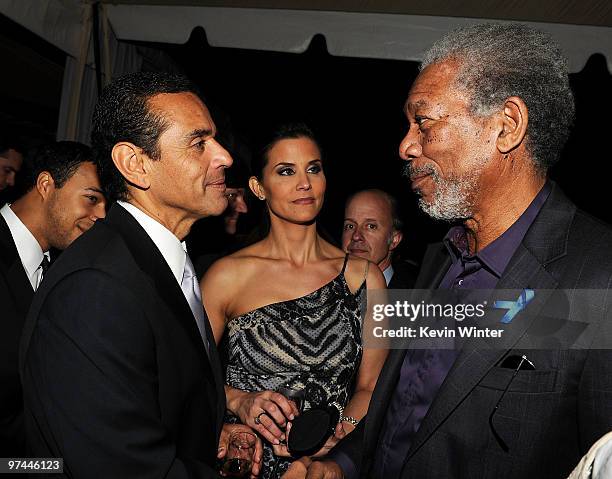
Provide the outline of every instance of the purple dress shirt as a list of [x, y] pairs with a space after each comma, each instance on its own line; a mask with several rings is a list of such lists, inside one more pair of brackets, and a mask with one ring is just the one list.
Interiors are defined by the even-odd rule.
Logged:
[[[418, 430], [440, 387], [444, 381], [459, 352], [451, 349], [439, 350], [416, 350], [407, 350], [396, 389], [390, 402], [372, 469], [373, 479], [399, 478], [414, 435]], [[529, 206], [513, 225], [494, 241], [478, 253], [469, 254], [464, 226], [454, 226], [446, 235], [444, 242], [451, 258], [451, 265], [438, 287], [442, 289], [494, 289], [498, 281], [550, 193], [551, 185], [546, 183]], [[333, 457], [340, 465], [348, 479], [357, 478], [358, 474], [355, 465], [347, 463], [348, 457], [342, 454]]]

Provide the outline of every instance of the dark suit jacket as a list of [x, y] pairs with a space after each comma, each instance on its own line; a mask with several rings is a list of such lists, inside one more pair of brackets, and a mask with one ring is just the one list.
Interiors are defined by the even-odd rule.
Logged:
[[0, 309], [1, 313], [0, 330], [0, 457], [25, 457], [25, 437], [23, 425], [23, 406], [21, 386], [19, 377], [18, 358], [19, 343], [24, 322], [34, 293], [31, 284], [23, 267], [12, 236], [4, 218], [0, 215]]
[[[544, 320], [537, 314], [532, 322], [516, 317], [501, 349], [480, 349], [477, 342], [463, 348], [414, 437], [400, 478], [492, 478], [497, 479], [564, 478], [598, 437], [612, 429], [612, 355], [610, 349], [577, 349], [521, 350], [531, 333]], [[578, 210], [555, 184], [548, 198], [499, 281], [498, 289], [536, 289], [533, 308], [539, 308], [548, 298], [544, 290], [609, 289], [612, 276], [612, 229]], [[398, 380], [405, 350], [392, 350], [389, 355], [376, 386], [365, 421], [337, 447], [361, 467], [361, 477], [369, 477], [383, 422]], [[443, 243], [431, 245], [425, 256], [416, 288], [436, 288], [451, 264]], [[514, 371], [499, 366], [504, 356], [524, 353], [536, 364], [536, 371], [519, 371], [495, 414], [495, 427], [510, 448], [505, 453], [492, 433], [488, 418]], [[610, 343], [610, 317], [599, 313], [600, 304], [590, 304], [584, 316], [569, 319], [586, 320], [600, 319], [600, 335]]]
[[414, 287], [418, 275], [419, 269], [415, 262], [407, 261], [398, 261], [393, 263], [393, 276], [392, 276], [388, 286], [389, 289], [410, 289]]
[[[105, 220], [99, 220], [94, 227], [74, 242], [55, 263], [37, 292], [27, 319], [20, 351], [20, 367], [24, 391], [26, 430], [33, 455], [37, 457], [63, 457], [65, 476], [77, 478], [200, 478], [217, 477], [214, 467], [225, 402], [222, 378], [213, 339], [209, 361], [193, 315], [179, 285], [158, 249], [136, 220], [120, 206], [114, 204]], [[209, 338], [214, 338], [208, 325]]]

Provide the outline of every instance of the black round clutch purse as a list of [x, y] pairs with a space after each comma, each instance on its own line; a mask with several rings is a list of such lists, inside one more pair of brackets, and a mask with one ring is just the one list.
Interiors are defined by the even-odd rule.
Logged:
[[332, 435], [341, 415], [340, 410], [334, 405], [314, 407], [302, 413], [292, 421], [291, 430], [287, 439], [287, 446], [289, 451], [294, 458], [311, 455], [315, 453], [324, 445], [328, 438]]

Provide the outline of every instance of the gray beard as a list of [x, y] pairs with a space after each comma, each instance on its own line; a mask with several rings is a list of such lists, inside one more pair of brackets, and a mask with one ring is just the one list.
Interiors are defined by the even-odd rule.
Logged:
[[[417, 202], [421, 210], [429, 216], [437, 220], [450, 221], [464, 220], [473, 216], [473, 206], [470, 200], [470, 194], [477, 185], [477, 181], [481, 173], [481, 169], [477, 169], [464, 177], [442, 178], [435, 169], [431, 166], [416, 168], [410, 168], [411, 164], [407, 164], [405, 170], [405, 174], [409, 177], [424, 173], [430, 173], [432, 180], [436, 186], [431, 202], [427, 202], [421, 196]], [[418, 188], [415, 192], [420, 195]]]

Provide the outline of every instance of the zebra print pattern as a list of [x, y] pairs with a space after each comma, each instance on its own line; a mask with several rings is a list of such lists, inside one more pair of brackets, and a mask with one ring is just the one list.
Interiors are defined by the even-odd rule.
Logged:
[[[361, 361], [362, 349], [362, 312], [365, 308], [365, 282], [353, 295], [346, 282], [343, 271], [335, 278], [317, 290], [299, 298], [267, 305], [234, 318], [228, 322], [228, 341], [229, 360], [225, 382], [234, 388], [250, 391], [275, 390], [282, 386], [305, 391], [304, 409], [336, 401], [345, 407], [351, 394], [353, 379]], [[287, 459], [275, 457], [269, 444], [265, 444], [261, 479], [279, 478], [291, 462]], [[228, 422], [236, 422], [234, 417]]]

